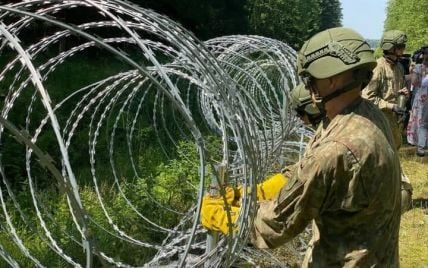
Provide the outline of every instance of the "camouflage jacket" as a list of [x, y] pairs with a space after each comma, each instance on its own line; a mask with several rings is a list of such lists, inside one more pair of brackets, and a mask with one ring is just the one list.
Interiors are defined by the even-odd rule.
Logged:
[[394, 64], [389, 63], [383, 56], [377, 60], [377, 65], [373, 72], [373, 76], [367, 87], [363, 89], [363, 97], [370, 100], [382, 110], [392, 110], [393, 105], [397, 103], [397, 98], [399, 90], [405, 87], [404, 70], [400, 63]]
[[289, 184], [280, 191], [277, 199], [260, 203], [254, 223], [251, 239], [252, 245], [262, 248], [272, 248], [280, 245], [302, 232], [309, 223], [313, 221], [313, 236], [307, 251], [303, 267], [397, 267], [399, 263], [398, 256], [398, 240], [400, 217], [400, 167], [388, 123], [377, 107], [365, 99], [360, 98], [334, 118], [327, 126], [320, 125], [314, 137], [309, 143], [303, 158], [297, 165]]

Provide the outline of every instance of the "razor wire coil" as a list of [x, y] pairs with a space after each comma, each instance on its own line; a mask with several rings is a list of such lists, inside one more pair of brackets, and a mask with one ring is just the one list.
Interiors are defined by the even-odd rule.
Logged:
[[[2, 208], [1, 227], [32, 265], [44, 267], [43, 262], [22, 237], [21, 226], [34, 233], [57, 257], [70, 265], [91, 267], [99, 263], [121, 267], [147, 266], [200, 266], [208, 260], [212, 267], [234, 263], [238, 259], [254, 264], [261, 255], [276, 261], [268, 253], [248, 248], [246, 244], [256, 209], [255, 185], [269, 174], [297, 160], [304, 144], [301, 138], [311, 136], [311, 130], [304, 128], [290, 109], [288, 93], [298, 82], [294, 67], [296, 52], [283, 42], [259, 36], [226, 36], [202, 42], [178, 24], [159, 14], [119, 0], [52, 1], [29, 0], [20, 3], [0, 6], [0, 50], [6, 59], [0, 66], [0, 82], [8, 87], [1, 112], [0, 141], [3, 150], [20, 149], [15, 153], [25, 155], [23, 182], [31, 197], [31, 206], [22, 207], [13, 182], [13, 166], [7, 158], [0, 156], [0, 171], [2, 178], [0, 197]], [[213, 252], [205, 252], [206, 231], [198, 224], [202, 198], [212, 180], [234, 186], [243, 185], [244, 195], [235, 235], [221, 236]], [[187, 197], [182, 206], [167, 202], [146, 188], [155, 178], [140, 158], [153, 148], [159, 148], [163, 154], [163, 166], [173, 165], [178, 149], [189, 145], [195, 153], [198, 165], [187, 173], [197, 174], [197, 178], [169, 178], [183, 189], [157, 188], [159, 192], [172, 191], [172, 198]], [[68, 63], [105, 56], [115, 68], [76, 78], [82, 83], [76, 88], [55, 89], [54, 82], [66, 80]], [[65, 230], [55, 217], [58, 209], [45, 200], [44, 188], [39, 186], [41, 174], [54, 183], [55, 193], [63, 197], [62, 209], [67, 209], [71, 219], [71, 228]], [[110, 249], [101, 247], [98, 235], [114, 243], [125, 244], [146, 256], [127, 264]], [[109, 195], [104, 195], [107, 187], [138, 222], [138, 230], [120, 220], [123, 211], [115, 211]], [[69, 23], [67, 17], [83, 9], [94, 15], [88, 21]], [[147, 206], [175, 219], [174, 224], [166, 224], [147, 211]], [[20, 266], [4, 246], [0, 244], [0, 255], [10, 266]], [[84, 255], [67, 251], [65, 240], [84, 249]], [[156, 145], [146, 144], [144, 129], [156, 137]], [[137, 184], [141, 185], [144, 202], [136, 199], [133, 190]], [[32, 33], [32, 39], [25, 36], [42, 23], [46, 32]], [[102, 213], [97, 216], [86, 208], [97, 206]], [[208, 148], [210, 138], [218, 142], [214, 151]], [[93, 200], [83, 191], [88, 187], [96, 194]], [[85, 156], [80, 155], [82, 147], [86, 149]], [[56, 142], [46, 144], [49, 139]]]

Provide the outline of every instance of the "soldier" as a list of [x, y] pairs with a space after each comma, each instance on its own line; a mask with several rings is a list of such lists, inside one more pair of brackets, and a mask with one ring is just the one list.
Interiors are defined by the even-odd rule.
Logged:
[[317, 107], [313, 104], [309, 90], [306, 89], [302, 82], [291, 91], [291, 106], [296, 112], [299, 118], [307, 125], [311, 124], [313, 128], [316, 128], [321, 121], [324, 116], [320, 112]]
[[[224, 234], [228, 234], [229, 228], [229, 224], [227, 214], [225, 210], [225, 206], [224, 199], [220, 196], [213, 196], [210, 194], [203, 198], [203, 205], [201, 219], [202, 225], [213, 231], [220, 232]], [[291, 106], [296, 112], [299, 118], [307, 125], [311, 124], [315, 129], [318, 125], [323, 117], [316, 106], [313, 104], [309, 90], [306, 89], [304, 84], [300, 83], [299, 85], [292, 89], [290, 96]], [[290, 172], [292, 168], [292, 166], [283, 169], [281, 173], [274, 174], [256, 186], [256, 195], [258, 201], [271, 200], [278, 194], [280, 190], [288, 181], [291, 176]], [[225, 199], [229, 209], [232, 223], [236, 223], [241, 203], [242, 191], [242, 187], [235, 188], [227, 186], [224, 190]]]
[[[324, 115], [320, 113], [319, 109], [313, 105], [311, 98], [310, 92], [305, 88], [303, 83], [301, 83], [291, 91], [291, 103], [293, 108], [297, 113], [300, 119], [306, 124], [311, 124], [315, 130], [321, 121]], [[402, 172], [401, 195], [402, 213], [406, 212], [411, 208], [412, 204], [412, 192], [413, 188], [407, 176]]]
[[396, 30], [391, 30], [386, 32], [385, 32], [381, 39], [380, 46], [383, 51], [383, 56], [377, 60], [377, 65], [373, 72], [373, 77], [367, 86], [363, 91], [363, 97], [368, 99], [378, 106], [390, 123], [396, 148], [399, 149], [402, 143], [402, 132], [399, 123], [400, 117], [406, 112], [405, 107], [400, 107], [397, 102], [399, 94], [404, 94], [405, 96], [409, 96], [409, 92], [406, 85], [403, 66], [399, 62], [400, 57], [402, 56], [405, 48], [406, 47], [407, 37], [404, 32]]
[[307, 225], [313, 221], [313, 236], [302, 267], [371, 267], [377, 265], [381, 267], [398, 267], [398, 238], [400, 218], [400, 167], [389, 125], [385, 118], [375, 105], [361, 97], [361, 86], [368, 82], [371, 71], [376, 64], [372, 51], [361, 35], [350, 29], [344, 28], [333, 28], [321, 32], [309, 39], [303, 46], [298, 55], [298, 71], [318, 108], [325, 113], [328, 120], [324, 120], [311, 140], [303, 157], [292, 174], [289, 183], [281, 189], [276, 198], [260, 202], [251, 236], [251, 243], [260, 248], [270, 248], [278, 246], [291, 239], [304, 230]]
[[370, 47], [358, 33], [346, 28], [333, 28], [315, 35], [304, 44], [298, 55], [298, 70], [320, 111], [325, 111], [329, 120], [324, 121], [309, 144], [305, 153], [288, 185], [282, 188], [277, 198], [272, 201], [261, 202], [254, 224], [253, 245], [260, 247], [273, 247], [278, 246], [297, 235], [314, 219], [313, 236], [304, 261], [303, 267], [368, 267], [376, 265], [383, 267], [398, 267], [398, 237], [400, 217], [400, 168], [389, 125], [378, 109], [370, 102], [361, 98], [361, 86], [369, 81], [370, 73], [376, 64]]
[[[409, 96], [410, 95], [406, 85], [403, 66], [398, 62], [403, 55], [407, 40], [407, 36], [404, 32], [397, 30], [391, 30], [384, 33], [380, 42], [380, 46], [383, 51], [383, 56], [377, 60], [377, 65], [373, 72], [373, 76], [367, 87], [363, 89], [363, 97], [371, 101], [378, 106], [388, 120], [393, 134], [394, 142], [397, 150], [402, 146], [402, 127], [399, 122], [403, 120], [406, 108], [398, 104], [399, 95]], [[402, 209], [403, 213], [411, 208], [412, 198], [412, 193], [413, 189], [409, 179], [403, 172], [401, 185], [402, 191]]]

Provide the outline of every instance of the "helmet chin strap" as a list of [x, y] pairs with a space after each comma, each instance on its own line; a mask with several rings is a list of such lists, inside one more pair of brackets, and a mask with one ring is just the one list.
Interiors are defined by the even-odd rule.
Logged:
[[318, 114], [307, 114], [308, 119], [311, 124], [315, 129], [322, 120], [325, 116], [320, 113]]
[[[398, 62], [399, 57], [394, 54], [385, 54], [384, 57], [388, 62], [395, 64]], [[395, 59], [391, 57], [391, 56], [395, 56]]]
[[[388, 62], [393, 63], [397, 63], [400, 57], [400, 56], [396, 54], [396, 52], [397, 48], [394, 48], [393, 52], [388, 51], [384, 51], [384, 57]], [[393, 58], [391, 57], [395, 57], [395, 59]]]
[[359, 80], [353, 80], [353, 81], [344, 86], [337, 89], [331, 93], [327, 95], [322, 97], [319, 95], [319, 91], [316, 87], [316, 85], [314, 85], [316, 91], [314, 92], [315, 100], [315, 104], [320, 111], [320, 114], [324, 115], [322, 116], [324, 117], [326, 115], [325, 104], [331, 100], [355, 88], [361, 84], [362, 82]]
[[[320, 111], [320, 115], [322, 118], [326, 117], [325, 102], [324, 102], [322, 97], [320, 96], [318, 92], [316, 92], [314, 95], [314, 97], [315, 101], [314, 101], [316, 106], [319, 110]], [[316, 90], [318, 91], [318, 89]]]

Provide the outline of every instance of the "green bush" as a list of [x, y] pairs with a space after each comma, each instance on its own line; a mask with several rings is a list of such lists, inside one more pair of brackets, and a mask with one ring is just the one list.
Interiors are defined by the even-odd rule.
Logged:
[[[199, 178], [198, 170], [199, 166], [199, 156], [193, 141], [179, 141], [174, 154], [177, 158], [165, 161], [159, 148], [150, 146], [140, 157], [140, 169], [145, 170], [148, 177], [142, 177], [134, 179], [126, 178], [120, 181], [121, 194], [111, 178], [101, 178], [98, 187], [102, 201], [107, 212], [116, 226], [136, 239], [151, 243], [158, 244], [165, 238], [165, 234], [147, 229], [149, 225], [145, 223], [129, 205], [130, 201], [145, 217], [166, 228], [172, 228], [177, 225], [181, 218], [179, 214], [160, 208], [155, 209], [152, 198], [164, 206], [182, 213], [187, 212], [196, 201]], [[100, 204], [98, 196], [93, 186], [88, 184], [80, 186], [80, 195], [82, 203], [90, 216], [91, 220], [89, 224], [97, 248], [117, 261], [138, 265], [142, 265], [154, 255], [154, 250], [136, 246], [120, 239], [113, 237], [102, 229], [115, 233]], [[52, 235], [62, 249], [78, 263], [85, 263], [85, 256], [80, 244], [81, 240], [79, 232], [75, 226], [66, 197], [51, 186], [42, 190], [38, 189], [37, 197], [40, 202], [43, 217]], [[7, 205], [18, 234], [29, 251], [44, 265], [48, 267], [58, 267], [66, 266], [66, 262], [55, 254], [42, 237], [46, 237], [34, 210], [28, 185], [17, 192], [17, 199], [30, 225], [26, 225], [9, 199]], [[7, 232], [0, 232], [0, 243], [8, 253], [24, 267], [32, 266], [30, 262], [11, 240]], [[207, 147], [211, 155], [219, 154], [221, 147], [220, 140], [210, 136]], [[79, 178], [79, 180], [89, 182], [89, 179]], [[211, 168], [207, 167], [208, 173]], [[95, 262], [100, 263], [96, 258]]]

